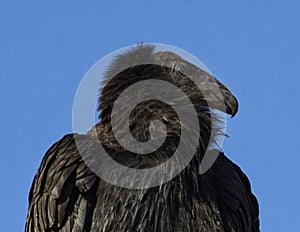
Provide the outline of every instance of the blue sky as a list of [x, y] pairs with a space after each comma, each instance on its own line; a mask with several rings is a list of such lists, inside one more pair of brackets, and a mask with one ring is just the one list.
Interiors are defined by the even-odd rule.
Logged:
[[182, 1], [107, 1], [103, 3], [99, 1], [89, 1], [66, 2], [52, 1], [28, 2], [0, 1], [0, 8], [0, 105], [1, 109], [0, 184], [1, 188], [0, 203], [2, 209], [0, 213], [1, 229], [5, 231], [22, 231], [25, 223], [28, 192], [35, 173], [46, 150], [66, 133], [72, 132], [72, 106], [77, 87], [86, 72], [98, 59], [117, 49], [143, 41], [169, 44], [186, 50], [199, 58], [218, 79], [228, 86], [237, 97], [240, 104], [240, 110], [237, 116], [228, 122], [228, 133], [231, 137], [226, 139], [224, 149], [226, 154], [244, 170], [250, 179], [253, 190], [259, 200], [261, 225], [262, 231], [300, 231], [299, 216], [300, 177], [299, 168], [300, 159], [298, 148], [300, 111], [298, 105], [300, 97], [300, 14], [300, 2], [287, 0], [261, 1]]

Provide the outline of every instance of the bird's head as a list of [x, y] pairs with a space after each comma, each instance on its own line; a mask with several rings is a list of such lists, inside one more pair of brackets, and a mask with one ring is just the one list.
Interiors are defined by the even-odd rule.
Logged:
[[203, 103], [203, 107], [208, 105], [211, 109], [217, 109], [234, 117], [238, 110], [238, 101], [228, 88], [227, 88], [219, 81], [207, 72], [190, 63], [171, 51], [155, 52], [155, 47], [152, 45], [138, 45], [130, 50], [115, 57], [115, 59], [110, 65], [105, 75], [103, 83], [103, 87], [100, 91], [98, 111], [104, 112], [99, 115], [100, 120], [106, 121], [108, 116], [107, 111], [111, 111], [113, 104], [119, 95], [127, 88], [133, 84], [143, 80], [156, 79], [164, 80], [174, 84], [187, 94], [187, 96], [197, 103]]
[[[103, 87], [100, 91], [98, 111], [100, 111], [99, 118], [101, 120], [102, 130], [106, 133], [113, 134], [111, 129], [112, 113], [114, 108], [118, 124], [130, 129], [130, 131], [135, 139], [141, 142], [145, 142], [151, 138], [149, 130], [152, 121], [158, 120], [164, 123], [167, 130], [167, 138], [172, 138], [176, 147], [178, 142], [175, 137], [179, 135], [182, 125], [191, 129], [195, 126], [193, 121], [182, 124], [174, 107], [179, 105], [179, 110], [185, 112], [191, 110], [183, 99], [189, 99], [197, 115], [202, 133], [210, 133], [211, 129], [211, 109], [217, 109], [233, 117], [237, 112], [238, 108], [238, 104], [237, 100], [231, 92], [219, 81], [213, 76], [194, 65], [183, 59], [178, 55], [169, 51], [159, 52], [155, 52], [155, 47], [151, 45], [138, 45], [132, 49], [115, 57], [115, 59], [110, 65], [105, 75]], [[131, 86], [148, 80], [155, 80], [164, 81], [169, 83], [176, 87], [178, 91], [161, 85], [154, 88], [146, 85], [133, 89], [133, 96], [129, 97], [123, 96], [118, 107], [115, 107], [117, 99]], [[139, 103], [132, 110], [129, 106], [131, 102], [142, 98], [148, 91], [152, 92], [153, 99], [149, 99]], [[162, 92], [172, 97], [168, 103], [156, 99], [156, 89], [159, 96]], [[126, 122], [126, 112], [130, 110], [129, 125]], [[184, 93], [186, 96], [177, 95], [179, 92]], [[208, 144], [208, 140], [203, 142], [204, 146]], [[166, 135], [163, 131], [160, 136]], [[169, 140], [167, 144], [171, 144]]]

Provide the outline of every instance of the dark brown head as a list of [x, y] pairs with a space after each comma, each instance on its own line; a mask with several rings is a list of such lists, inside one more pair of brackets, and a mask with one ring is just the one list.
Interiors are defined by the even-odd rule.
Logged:
[[[191, 103], [197, 115], [201, 131], [196, 133], [201, 133], [201, 144], [204, 150], [209, 142], [211, 127], [211, 109], [217, 109], [233, 116], [237, 113], [238, 103], [236, 99], [228, 89], [214, 77], [172, 52], [155, 52], [155, 47], [150, 45], [140, 45], [128, 51], [117, 56], [110, 66], [106, 73], [102, 88], [100, 92], [98, 110], [100, 111], [99, 118], [101, 121], [99, 127], [105, 136], [98, 136], [100, 137], [110, 138], [111, 144], [118, 144], [115, 140], [114, 134], [111, 127], [112, 111], [116, 101], [129, 87], [147, 80], [158, 80], [168, 82], [177, 88], [179, 93], [180, 91], [185, 94], [185, 98], [177, 94], [177, 91], [171, 91], [167, 88], [163, 89], [167, 95], [174, 96], [168, 103], [154, 99], [143, 101], [136, 105], [131, 111], [129, 106], [133, 100], [125, 97], [121, 100], [122, 104], [114, 108], [119, 126], [118, 131], [122, 131], [122, 125], [124, 130], [129, 127], [130, 132], [135, 139], [140, 142], [147, 142], [151, 136], [151, 122], [156, 121], [162, 122], [165, 126], [153, 129], [158, 132], [156, 136], [166, 137], [164, 144], [173, 150], [177, 147], [180, 136], [181, 130], [183, 126], [193, 131], [195, 126], [195, 122], [191, 121], [182, 124], [174, 107], [175, 106], [184, 112], [190, 110], [189, 105]], [[141, 99], [147, 93], [147, 88], [135, 92], [134, 99]], [[125, 114], [130, 111], [129, 123], [126, 123], [126, 119]], [[161, 89], [162, 85], [157, 87]], [[188, 99], [190, 103], [185, 100]]]
[[[103, 87], [100, 91], [98, 111], [101, 111], [99, 118], [104, 123], [109, 123], [109, 112], [111, 112], [114, 102], [123, 91], [133, 84], [144, 80], [155, 79], [167, 81], [175, 85], [185, 93], [197, 107], [198, 110], [208, 106], [212, 109], [217, 109], [233, 116], [237, 113], [238, 107], [238, 102], [232, 93], [220, 82], [213, 76], [183, 59], [178, 55], [170, 51], [162, 52], [155, 52], [155, 47], [151, 45], [138, 45], [130, 50], [117, 56], [108, 69], [104, 78]], [[158, 104], [157, 114], [162, 113]], [[153, 115], [155, 110], [151, 108]], [[124, 101], [124, 105], [128, 104]]]

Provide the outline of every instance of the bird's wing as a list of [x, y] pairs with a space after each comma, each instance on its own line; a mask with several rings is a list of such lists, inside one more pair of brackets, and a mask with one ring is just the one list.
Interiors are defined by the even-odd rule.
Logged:
[[222, 218], [226, 231], [259, 231], [259, 221], [258, 217], [259, 213], [258, 204], [256, 197], [252, 194], [250, 185], [249, 181], [247, 177], [239, 167], [231, 161], [221, 152], [212, 169], [214, 177], [214, 181], [216, 189]]
[[34, 179], [29, 196], [29, 209], [27, 218], [25, 231], [88, 231], [91, 225], [91, 221], [97, 197], [97, 190], [99, 179], [85, 164], [80, 155], [77, 149], [75, 141], [79, 143], [83, 152], [90, 152], [93, 147], [93, 141], [90, 137], [85, 135], [70, 134], [65, 136], [51, 147], [46, 153], [43, 159], [39, 169]]

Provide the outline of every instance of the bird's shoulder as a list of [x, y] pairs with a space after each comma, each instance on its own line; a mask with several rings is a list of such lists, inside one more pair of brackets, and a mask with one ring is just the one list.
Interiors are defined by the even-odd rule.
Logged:
[[[99, 178], [88, 168], [79, 152], [89, 153], [95, 146], [94, 140], [89, 135], [68, 134], [51, 146], [44, 157], [32, 184], [29, 196], [29, 211], [26, 223], [26, 231], [32, 231], [31, 228], [39, 228], [39, 231], [45, 231], [48, 229], [57, 229], [65, 227], [70, 227], [68, 231], [73, 231], [74, 228], [80, 228], [85, 229], [90, 226], [87, 221], [77, 220], [88, 214], [92, 214], [93, 208], [95, 204], [95, 196]], [[78, 146], [82, 148], [78, 152]]]
[[236, 164], [229, 159], [221, 152], [218, 158], [214, 164], [210, 171], [212, 180], [210, 181], [214, 184], [219, 206], [222, 213], [222, 217], [223, 221], [227, 230], [240, 231], [259, 231], [259, 221], [258, 217], [259, 213], [257, 198], [253, 195], [248, 177], [245, 174]]

